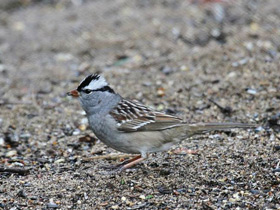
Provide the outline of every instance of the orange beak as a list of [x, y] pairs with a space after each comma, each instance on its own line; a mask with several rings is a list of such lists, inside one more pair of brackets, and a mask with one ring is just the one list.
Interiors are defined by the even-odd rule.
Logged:
[[79, 97], [80, 94], [79, 93], [77, 90], [73, 90], [69, 92], [66, 94], [69, 96], [71, 96], [75, 98]]

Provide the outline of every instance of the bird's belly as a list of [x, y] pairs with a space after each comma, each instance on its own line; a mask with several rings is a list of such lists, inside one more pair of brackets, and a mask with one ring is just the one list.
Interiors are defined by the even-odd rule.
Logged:
[[143, 154], [162, 151], [168, 150], [169, 148], [173, 146], [174, 142], [172, 141], [165, 142], [161, 133], [159, 132], [135, 132], [127, 133], [116, 131], [118, 132], [114, 132], [114, 135], [110, 135], [104, 128], [102, 129], [97, 130], [99, 131], [94, 131], [95, 135], [105, 144], [112, 148], [121, 152], [135, 154]]
[[128, 153], [136, 154], [140, 153], [135, 146], [135, 142], [131, 140], [130, 133], [124, 133], [117, 130], [110, 122], [101, 121], [95, 124], [90, 122], [91, 128], [92, 130], [98, 139], [108, 146], [116, 150], [121, 152]]
[[143, 131], [145, 132], [134, 132], [122, 134], [120, 134], [120, 138], [119, 141], [121, 146], [122, 144], [122, 149], [126, 152], [130, 151], [130, 153], [139, 153], [143, 154], [155, 152], [165, 151], [169, 149], [174, 145], [175, 141], [164, 139], [164, 137], [162, 133], [157, 131], [147, 132]]
[[173, 133], [167, 130], [163, 131], [152, 131], [130, 132], [128, 133], [119, 131], [109, 122], [102, 121], [95, 125], [91, 123], [92, 129], [96, 136], [105, 144], [114, 149], [124, 153], [141, 154], [163, 151], [170, 149], [172, 146], [180, 141], [180, 139], [174, 138], [178, 135], [172, 135]]

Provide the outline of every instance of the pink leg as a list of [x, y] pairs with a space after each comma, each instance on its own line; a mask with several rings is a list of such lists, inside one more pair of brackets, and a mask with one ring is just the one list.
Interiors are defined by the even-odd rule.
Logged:
[[132, 158], [135, 160], [128, 162], [130, 163], [128, 163], [121, 167], [121, 170], [124, 170], [129, 168], [144, 160], [145, 159], [147, 159], [140, 156], [136, 156], [138, 157], [137, 160], [135, 156], [135, 158]]
[[125, 165], [130, 163], [142, 157], [140, 156], [142, 155], [137, 155], [139, 156], [136, 156], [133, 158], [126, 160], [119, 164], [113, 167], [116, 168], [121, 168]]
[[121, 165], [125, 165], [134, 161], [142, 157], [140, 156], [142, 155], [139, 155], [131, 159], [127, 160], [120, 164]]
[[108, 169], [116, 169], [118, 168], [122, 170], [124, 166], [139, 159], [140, 157], [141, 159], [141, 155], [137, 155], [139, 156], [136, 156], [128, 160], [126, 160], [119, 164], [112, 166], [104, 166], [101, 168]]

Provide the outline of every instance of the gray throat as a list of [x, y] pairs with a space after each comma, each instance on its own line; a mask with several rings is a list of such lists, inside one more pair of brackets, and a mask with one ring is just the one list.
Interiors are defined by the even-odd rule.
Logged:
[[102, 114], [100, 115], [105, 115], [111, 111], [121, 100], [122, 98], [119, 94], [111, 93], [104, 93], [100, 92], [93, 97], [86, 100], [81, 99], [81, 104], [88, 116], [97, 115]]

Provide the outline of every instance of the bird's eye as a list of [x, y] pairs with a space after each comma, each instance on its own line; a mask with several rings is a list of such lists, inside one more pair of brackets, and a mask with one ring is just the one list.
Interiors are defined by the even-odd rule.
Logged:
[[87, 94], [89, 94], [93, 91], [89, 89], [85, 89], [85, 90], [82, 91], [86, 93]]

